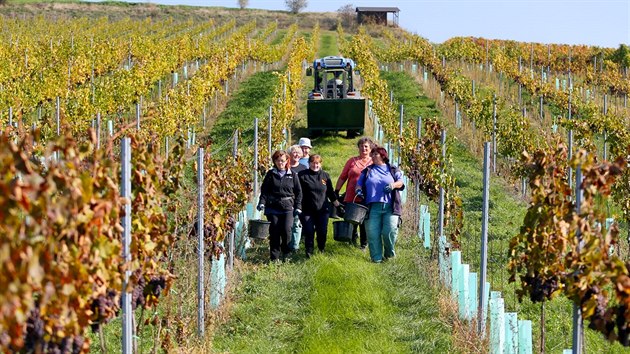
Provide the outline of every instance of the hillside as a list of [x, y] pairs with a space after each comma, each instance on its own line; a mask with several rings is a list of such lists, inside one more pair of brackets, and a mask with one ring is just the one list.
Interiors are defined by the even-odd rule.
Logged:
[[115, 20], [128, 17], [132, 19], [140, 19], [149, 18], [156, 19], [171, 18], [181, 21], [191, 20], [196, 21], [203, 21], [211, 17], [218, 21], [235, 18], [239, 25], [254, 18], [263, 25], [271, 21], [278, 21], [278, 28], [285, 28], [294, 23], [298, 24], [301, 29], [312, 29], [318, 20], [322, 29], [335, 29], [337, 22], [337, 14], [333, 12], [318, 13], [306, 12], [295, 15], [285, 11], [275, 11], [251, 9], [240, 10], [236, 8], [214, 7], [176, 6], [145, 3], [105, 2], [100, 3], [80, 2], [35, 2], [18, 0], [20, 1], [10, 1], [4, 5], [0, 5], [0, 15], [7, 17], [14, 17], [25, 18], [45, 15], [46, 17], [60, 19], [65, 18], [88, 17], [94, 18], [107, 17], [111, 20]]

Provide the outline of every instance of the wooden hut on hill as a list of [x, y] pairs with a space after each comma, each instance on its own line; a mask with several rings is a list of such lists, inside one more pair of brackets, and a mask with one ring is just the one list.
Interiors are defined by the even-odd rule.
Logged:
[[[396, 7], [356, 7], [357, 16], [358, 24], [371, 23], [388, 26], [391, 25], [396, 27], [398, 26], [399, 16], [400, 9]], [[392, 19], [391, 24], [388, 20], [388, 14], [392, 12]]]

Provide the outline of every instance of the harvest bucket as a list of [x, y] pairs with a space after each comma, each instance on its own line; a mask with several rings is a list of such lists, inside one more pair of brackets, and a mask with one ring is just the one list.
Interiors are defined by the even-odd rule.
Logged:
[[336, 207], [331, 203], [329, 206], [329, 217], [332, 218], [336, 219], [343, 218], [344, 216], [345, 211], [342, 205], [341, 204], [337, 207]]
[[[345, 205], [345, 211], [344, 220], [350, 223], [355, 224], [361, 224], [366, 216], [368, 211], [368, 207], [357, 203], [352, 202]], [[356, 200], [356, 195], [354, 199]]]
[[352, 242], [353, 225], [348, 222], [339, 220], [333, 222], [333, 236], [334, 240], [338, 241], [347, 242]]
[[249, 234], [250, 238], [259, 239], [265, 239], [269, 236], [269, 232], [270, 222], [262, 220], [249, 220]]

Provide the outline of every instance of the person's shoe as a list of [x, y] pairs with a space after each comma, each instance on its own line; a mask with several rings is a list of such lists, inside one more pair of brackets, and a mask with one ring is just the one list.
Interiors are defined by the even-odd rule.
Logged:
[[382, 263], [382, 260], [372, 260], [373, 263]]
[[361, 245], [360, 248], [363, 252], [364, 251], [367, 249], [367, 245]]
[[311, 258], [312, 254], [313, 253], [306, 252], [306, 258], [309, 259]]

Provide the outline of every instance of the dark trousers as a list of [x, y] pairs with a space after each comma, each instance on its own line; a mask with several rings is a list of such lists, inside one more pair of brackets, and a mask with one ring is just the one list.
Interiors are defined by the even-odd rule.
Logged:
[[291, 230], [293, 222], [293, 216], [291, 212], [283, 214], [272, 214], [266, 215], [267, 219], [270, 223], [270, 236], [269, 240], [270, 246], [270, 257], [272, 261], [280, 258], [282, 251], [282, 255], [286, 255], [290, 252], [288, 244], [291, 240]]
[[314, 241], [315, 233], [317, 233], [317, 245], [319, 250], [323, 251], [326, 243], [328, 222], [329, 216], [327, 210], [324, 209], [317, 212], [307, 214], [303, 213], [300, 217], [302, 224], [302, 237], [304, 238], [306, 254], [312, 254], [314, 250]]
[[360, 240], [360, 246], [363, 247], [367, 246], [367, 234], [366, 232], [364, 223], [361, 223], [361, 224], [353, 226], [353, 232], [352, 241], [356, 246], [356, 240], [358, 236]]

